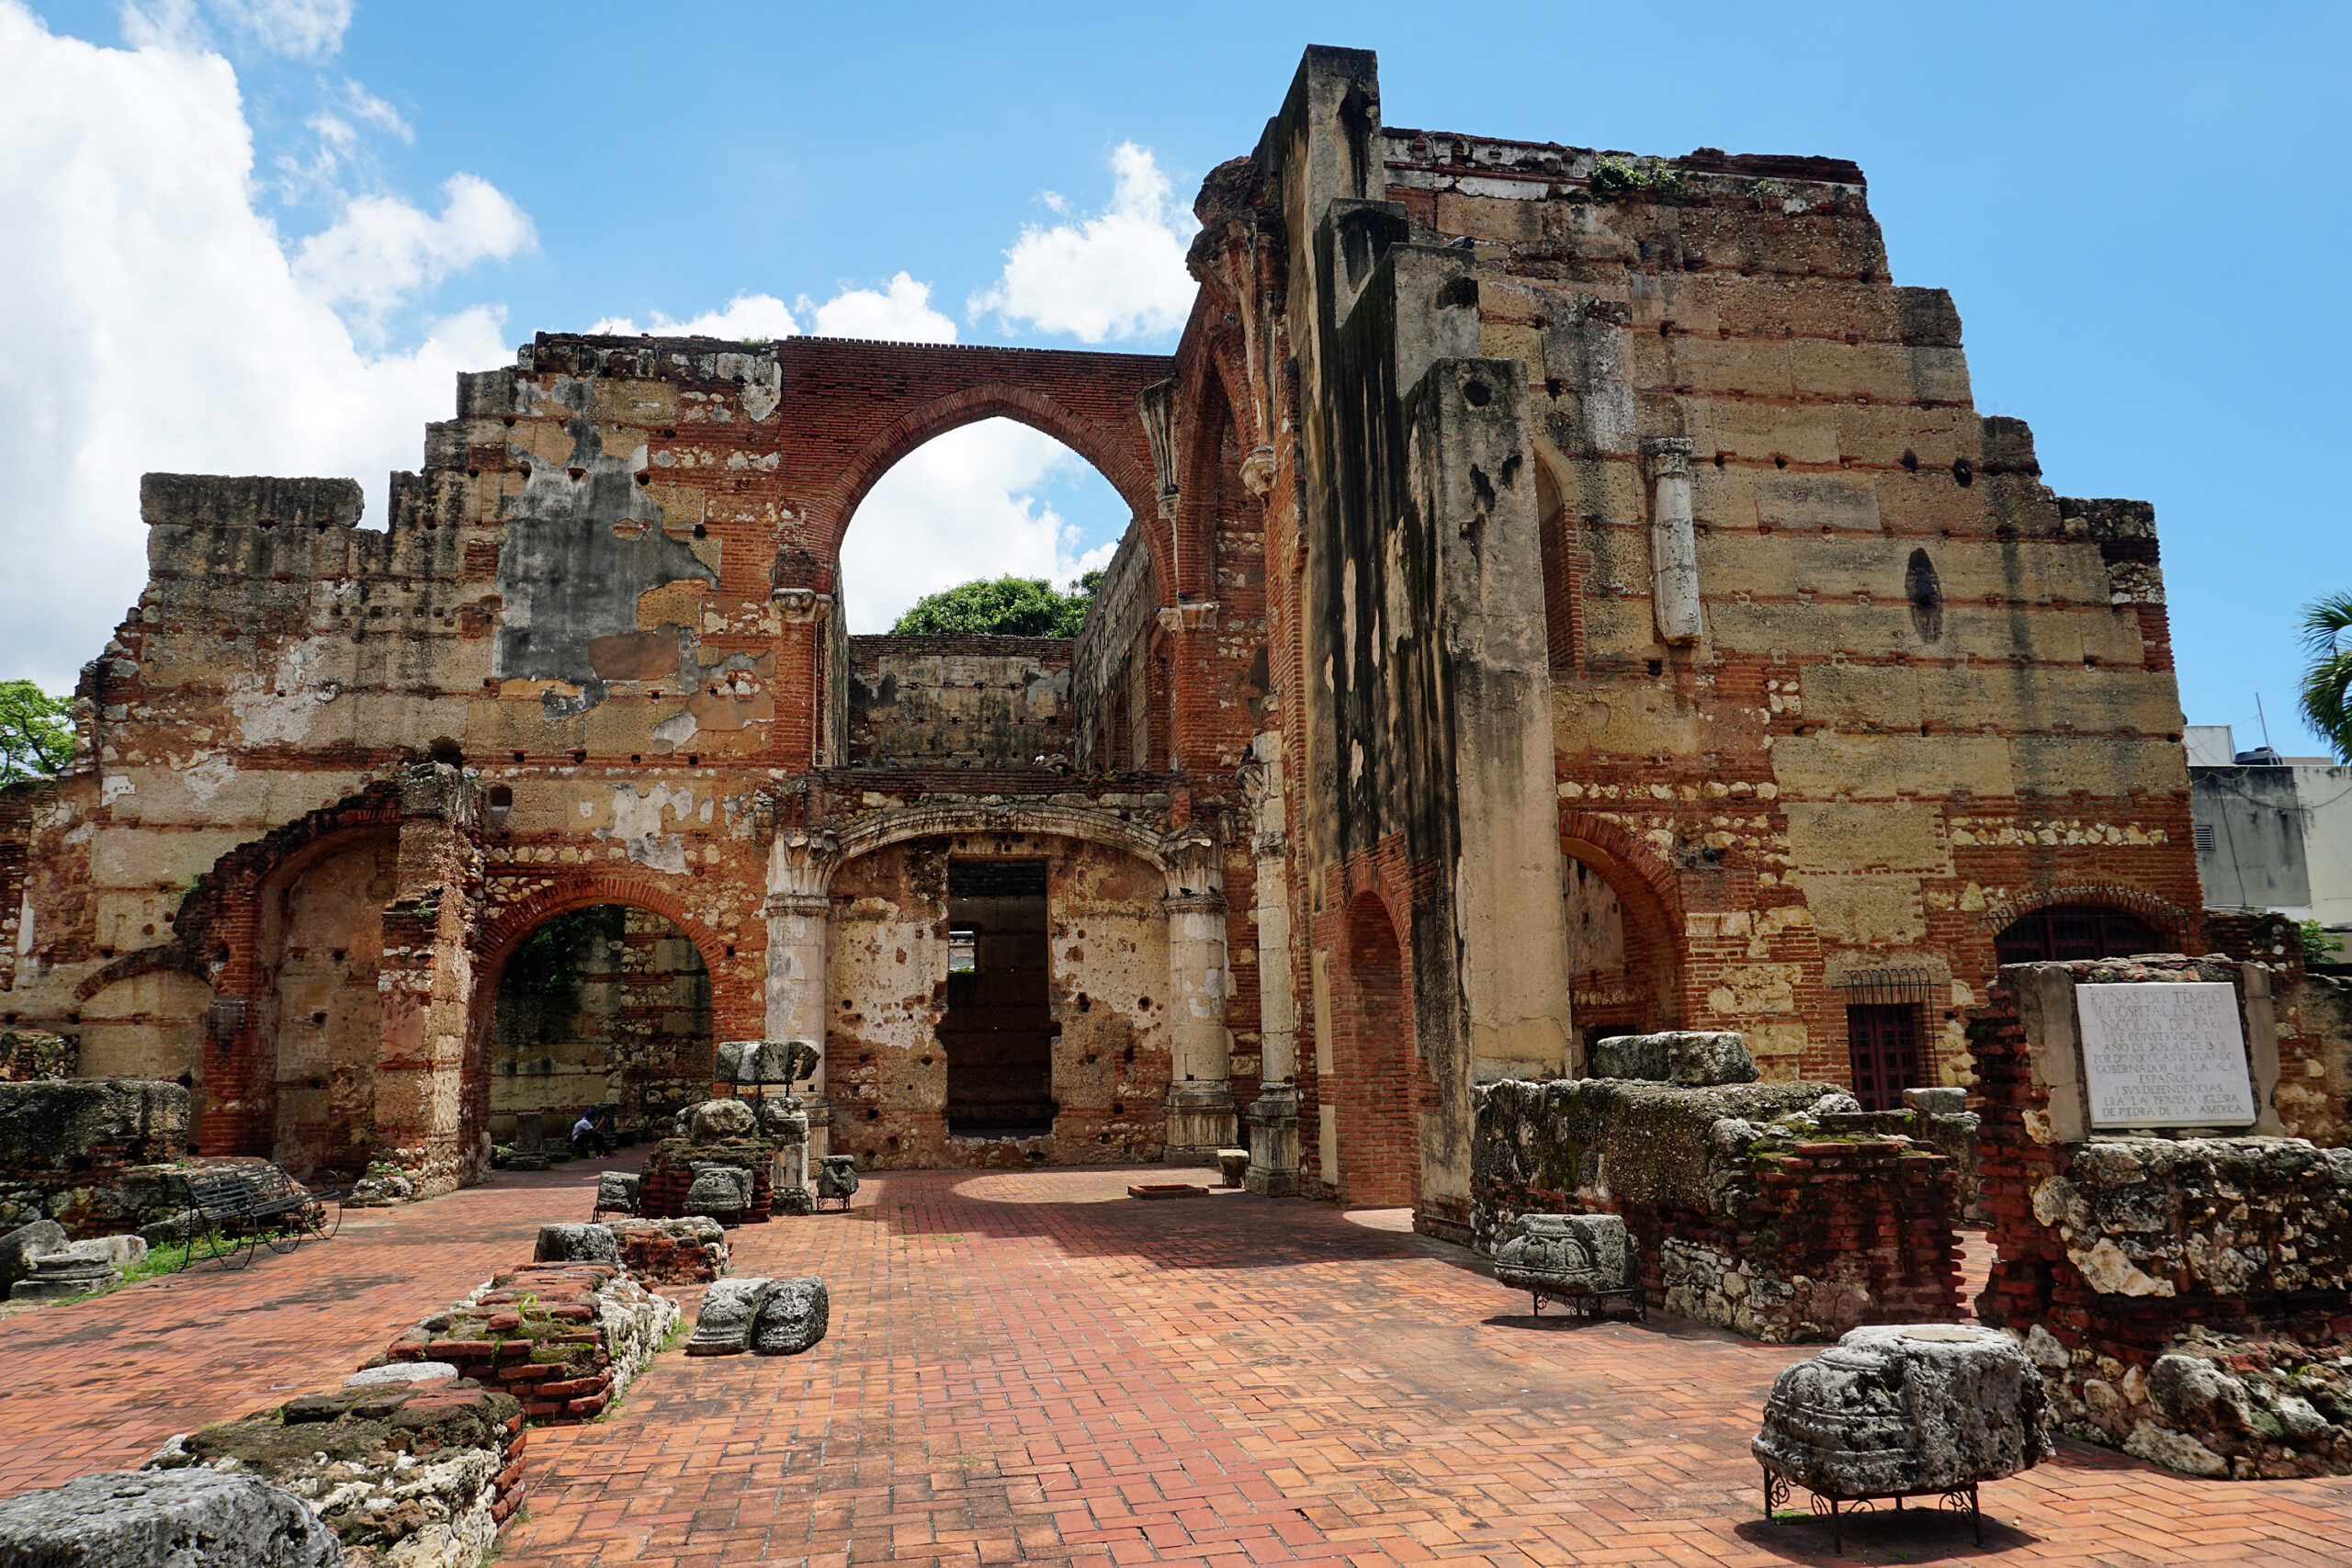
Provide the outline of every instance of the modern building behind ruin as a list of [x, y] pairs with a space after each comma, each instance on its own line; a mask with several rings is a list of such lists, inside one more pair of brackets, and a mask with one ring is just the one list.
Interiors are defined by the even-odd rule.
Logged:
[[[821, 1135], [872, 1167], [1186, 1159], [1229, 1142], [1263, 1083], [1295, 1084], [1303, 1188], [1463, 1222], [1472, 1084], [1571, 1073], [1596, 1035], [1670, 1026], [1744, 1031], [1768, 1075], [1849, 1082], [1867, 1099], [1970, 1071], [1956, 1021], [2003, 957], [2069, 957], [2194, 942], [2199, 897], [2177, 705], [2150, 508], [2052, 495], [2024, 423], [1975, 412], [1952, 300], [1893, 280], [1859, 168], [1833, 158], [1625, 154], [1386, 126], [1370, 54], [1315, 48], [1253, 152], [1214, 170], [1200, 194], [1196, 308], [1171, 357], [851, 342], [538, 336], [512, 367], [467, 376], [378, 533], [348, 480], [148, 476], [151, 584], [82, 682], [73, 772], [0, 797], [0, 1017], [80, 1036], [82, 1072], [187, 1077], [205, 1152], [274, 1153], [301, 1170], [393, 1160], [435, 1190], [475, 1178], [514, 1111], [616, 1102], [626, 1129], [707, 1092], [713, 1038], [820, 1039]], [[1134, 522], [1076, 642], [846, 636], [837, 549], [870, 485], [923, 441], [991, 415], [1041, 428], [1088, 458], [1134, 507]], [[508, 962], [549, 920], [588, 908], [544, 948], [537, 979]]]

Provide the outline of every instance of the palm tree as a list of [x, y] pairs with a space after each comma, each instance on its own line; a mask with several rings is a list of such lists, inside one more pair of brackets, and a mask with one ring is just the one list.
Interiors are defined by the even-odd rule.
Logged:
[[2301, 630], [2309, 661], [2300, 690], [2300, 707], [2306, 721], [2331, 746], [2339, 761], [2352, 763], [2352, 646], [2347, 646], [2347, 634], [2352, 634], [2352, 591], [2323, 597], [2306, 607]]

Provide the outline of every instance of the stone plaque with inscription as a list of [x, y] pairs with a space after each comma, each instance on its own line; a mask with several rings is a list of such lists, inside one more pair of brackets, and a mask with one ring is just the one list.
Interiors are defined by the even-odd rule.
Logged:
[[2145, 1127], [2221, 1127], [2252, 1123], [2256, 1116], [2235, 987], [2226, 983], [2086, 984], [2075, 987], [2089, 1123], [2095, 1129]]

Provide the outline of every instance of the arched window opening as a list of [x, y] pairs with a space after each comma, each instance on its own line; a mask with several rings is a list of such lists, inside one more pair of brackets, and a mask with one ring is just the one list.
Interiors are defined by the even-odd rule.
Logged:
[[1582, 858], [1601, 852], [1581, 843], [1564, 847], [1566, 916], [1569, 938], [1569, 983], [1575, 1031], [1587, 1056], [1597, 1041], [1623, 1034], [1651, 1032], [1680, 1028], [1679, 996], [1668, 925], [1657, 899], [1619, 864], [1614, 880], [1600, 861]]
[[1997, 961], [2000, 964], [2087, 960], [2127, 956], [2163, 950], [2165, 943], [2152, 925], [2143, 918], [2122, 910], [2085, 904], [2057, 904], [2030, 912], [2005, 927], [1996, 940]]
[[1578, 576], [1577, 561], [1576, 521], [1562, 496], [1546, 463], [1536, 464], [1537, 502], [1549, 663], [1555, 670], [1574, 668], [1577, 659]]
[[1106, 479], [1076, 452], [1052, 436], [1008, 418], [981, 420], [939, 435], [910, 453], [874, 483], [858, 506], [842, 539], [838, 592], [851, 634], [887, 634], [919, 599], [967, 582], [1007, 577], [1042, 579], [1057, 591], [1108, 563], [1130, 521], [1130, 509]]
[[588, 1109], [607, 1109], [606, 1132], [620, 1141], [661, 1135], [678, 1107], [707, 1096], [715, 1069], [712, 987], [705, 958], [684, 931], [661, 914], [628, 905], [607, 902], [557, 914], [536, 928], [509, 956], [497, 979], [491, 1032], [490, 1129], [494, 1144], [561, 1145], [573, 1122]]

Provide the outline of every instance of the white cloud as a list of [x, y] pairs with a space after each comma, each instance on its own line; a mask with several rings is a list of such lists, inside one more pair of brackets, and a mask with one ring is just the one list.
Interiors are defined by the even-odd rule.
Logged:
[[354, 13], [353, 0], [213, 0], [214, 7], [229, 24], [270, 51], [302, 60], [321, 60], [338, 52]]
[[233, 72], [223, 58], [163, 45], [123, 51], [52, 35], [17, 0], [0, 0], [0, 204], [17, 240], [0, 254], [0, 471], [11, 476], [0, 507], [0, 543], [10, 567], [0, 581], [0, 675], [24, 674], [61, 690], [99, 649], [145, 581], [145, 534], [137, 508], [138, 476], [147, 470], [355, 476], [368, 489], [368, 523], [382, 526], [387, 470], [419, 466], [424, 423], [451, 415], [456, 370], [490, 368], [508, 358], [500, 310], [476, 306], [426, 325], [424, 343], [402, 353], [365, 353], [334, 306], [379, 304], [397, 298], [396, 273], [419, 287], [470, 256], [511, 253], [528, 220], [488, 186], [454, 184], [439, 219], [393, 201], [345, 217], [336, 239], [299, 269], [252, 200], [253, 148]]
[[592, 333], [616, 335], [654, 334], [684, 336], [701, 335], [725, 339], [771, 339], [802, 335], [804, 318], [817, 335], [910, 342], [954, 342], [957, 332], [954, 321], [929, 305], [932, 288], [901, 270], [882, 289], [844, 288], [821, 304], [803, 294], [792, 308], [769, 294], [738, 294], [724, 307], [679, 321], [655, 310], [642, 327], [633, 317], [613, 316], [600, 319], [588, 329]]
[[1081, 533], [1039, 494], [1044, 489], [1081, 476], [1109, 491], [1076, 454], [1051, 437], [1007, 419], [990, 419], [942, 434], [908, 456], [878, 479], [859, 507], [843, 538], [841, 558], [842, 588], [853, 632], [885, 632], [919, 597], [967, 581], [1009, 575], [1046, 578], [1059, 587], [1086, 570], [1106, 565], [1115, 547], [1108, 542], [1080, 551]]
[[386, 314], [454, 273], [486, 260], [503, 259], [537, 248], [532, 220], [511, 199], [477, 176], [460, 173], [444, 184], [445, 208], [438, 219], [395, 197], [375, 196], [352, 199], [333, 227], [302, 242], [295, 265], [297, 284], [312, 299], [349, 309], [356, 322], [371, 336], [379, 334]]
[[822, 305], [814, 305], [805, 295], [798, 303], [810, 312], [817, 335], [919, 343], [955, 343], [957, 334], [954, 320], [929, 306], [932, 286], [913, 280], [907, 272], [897, 272], [884, 290], [845, 289]]
[[[322, 61], [338, 52], [354, 15], [354, 0], [211, 0], [210, 9], [236, 35], [270, 52], [307, 61]], [[123, 0], [119, 17], [126, 40], [136, 50], [159, 49], [189, 54], [210, 47], [211, 41], [194, 0]]]
[[[975, 317], [991, 312], [1008, 328], [1024, 324], [1044, 332], [1070, 334], [1088, 344], [1162, 335], [1182, 328], [1197, 288], [1184, 266], [1184, 254], [1197, 224], [1173, 198], [1171, 186], [1149, 151], [1127, 141], [1112, 154], [1115, 190], [1105, 211], [1080, 221], [1024, 227], [997, 283], [971, 296], [967, 308]], [[1049, 191], [1043, 199], [1057, 215], [1068, 210], [1064, 199]]]
[[800, 329], [790, 309], [781, 299], [763, 294], [739, 294], [725, 307], [680, 321], [655, 310], [642, 328], [632, 317], [600, 318], [588, 328], [590, 334], [631, 335], [646, 333], [668, 336], [707, 336], [729, 340], [770, 339], [799, 335]]

